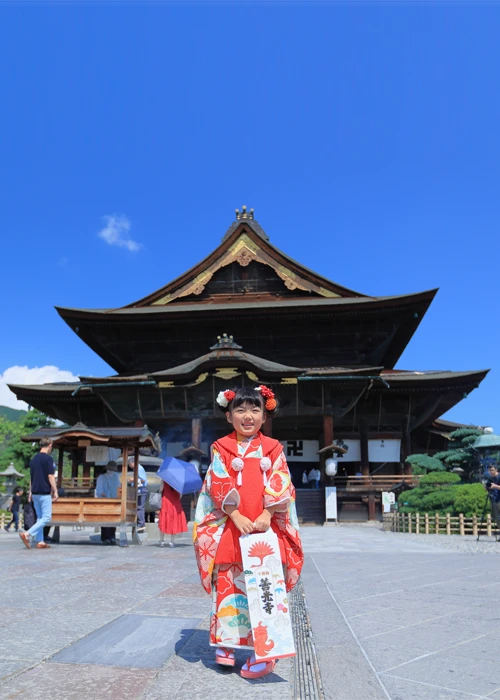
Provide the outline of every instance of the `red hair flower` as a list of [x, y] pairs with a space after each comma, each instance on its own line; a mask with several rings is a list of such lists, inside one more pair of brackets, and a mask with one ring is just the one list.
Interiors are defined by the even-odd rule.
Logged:
[[257, 387], [257, 391], [261, 391], [260, 392], [265, 399], [274, 399], [275, 395], [273, 391], [269, 388], [264, 385], [259, 385], [261, 386]]
[[259, 391], [265, 400], [265, 409], [268, 411], [273, 411], [276, 409], [277, 405], [274, 392], [269, 388], [264, 385], [261, 385], [255, 389]]

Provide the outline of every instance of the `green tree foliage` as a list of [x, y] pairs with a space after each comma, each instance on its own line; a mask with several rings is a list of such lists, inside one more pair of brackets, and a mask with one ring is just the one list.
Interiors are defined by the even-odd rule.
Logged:
[[434, 457], [444, 464], [446, 469], [450, 470], [456, 467], [458, 467], [464, 470], [464, 479], [469, 481], [474, 479], [474, 473], [478, 468], [478, 459], [477, 452], [473, 449], [473, 445], [478, 436], [483, 434], [481, 430], [474, 428], [460, 428], [451, 433], [449, 443], [449, 449], [443, 451], [435, 454]]
[[453, 506], [455, 514], [463, 513], [465, 517], [471, 517], [475, 514], [479, 516], [483, 511], [486, 501], [486, 513], [490, 512], [491, 508], [491, 503], [482, 484], [477, 483], [471, 484], [463, 484], [457, 488]]
[[398, 500], [400, 512], [407, 513], [425, 512], [452, 513], [455, 499], [457, 486], [460, 482], [460, 478], [457, 474], [446, 472], [431, 472], [420, 479], [419, 487], [402, 493]]
[[22, 479], [17, 480], [19, 484], [26, 487], [29, 482], [29, 463], [31, 459], [38, 450], [38, 446], [31, 443], [26, 443], [21, 441], [21, 437], [29, 434], [43, 427], [50, 427], [54, 425], [54, 421], [36, 409], [31, 409], [20, 421], [12, 422], [0, 416], [0, 471], [5, 470], [8, 465], [12, 462], [17, 470], [26, 476]]
[[478, 469], [478, 459], [477, 454], [473, 448], [473, 445], [478, 436], [483, 434], [480, 429], [472, 428], [460, 428], [450, 433], [449, 449], [439, 452], [432, 456], [418, 453], [410, 455], [406, 458], [406, 462], [412, 466], [414, 473], [419, 474], [424, 474], [429, 472], [444, 471], [450, 471], [454, 468], [458, 467], [464, 470], [464, 480], [469, 481], [474, 480], [475, 473]]
[[[483, 510], [487, 494], [482, 484], [478, 483], [470, 484], [461, 483], [460, 477], [456, 474], [451, 472], [434, 472], [423, 476], [420, 480], [419, 487], [405, 492], [398, 499], [400, 513], [435, 513], [457, 515], [463, 513], [465, 517], [471, 517], [475, 514], [479, 516]], [[490, 503], [488, 498], [487, 513], [490, 509]]]
[[446, 468], [442, 462], [434, 457], [424, 454], [420, 454], [416, 453], [407, 457], [406, 462], [412, 466], [413, 473], [418, 474], [426, 474], [427, 472], [440, 471], [444, 471]]

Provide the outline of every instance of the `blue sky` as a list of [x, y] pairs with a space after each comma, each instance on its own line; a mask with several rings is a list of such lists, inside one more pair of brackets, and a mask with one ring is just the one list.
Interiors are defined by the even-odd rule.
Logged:
[[[255, 208], [256, 217], [278, 248], [338, 283], [371, 295], [403, 294], [438, 287], [440, 291], [398, 366], [410, 369], [493, 369], [481, 387], [446, 416], [452, 420], [492, 425], [500, 432], [498, 347], [500, 342], [498, 302], [500, 135], [499, 55], [500, 7], [497, 3], [145, 3], [20, 3], [1, 6], [0, 38], [2, 133], [0, 141], [3, 331], [0, 346], [0, 372], [4, 381], [109, 373], [110, 369], [67, 328], [52, 306], [113, 307], [125, 305], [170, 281], [214, 249], [242, 203]], [[111, 235], [118, 220], [121, 238], [139, 245], [112, 245], [97, 234], [111, 222]]]

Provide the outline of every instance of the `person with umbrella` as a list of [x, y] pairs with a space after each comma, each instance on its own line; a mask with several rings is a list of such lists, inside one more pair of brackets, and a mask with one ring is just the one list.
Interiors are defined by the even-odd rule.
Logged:
[[194, 465], [175, 458], [166, 457], [157, 474], [163, 479], [162, 500], [158, 524], [160, 532], [160, 546], [165, 546], [165, 534], [170, 535], [169, 547], [174, 547], [176, 534], [187, 532], [187, 520], [181, 504], [181, 495], [201, 490], [202, 481]]

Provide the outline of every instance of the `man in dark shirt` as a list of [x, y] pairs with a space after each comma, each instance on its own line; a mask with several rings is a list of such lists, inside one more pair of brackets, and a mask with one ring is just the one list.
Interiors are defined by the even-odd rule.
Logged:
[[32, 536], [37, 541], [36, 548], [43, 549], [51, 547], [43, 542], [43, 529], [50, 521], [52, 517], [52, 501], [58, 500], [58, 494], [55, 476], [54, 462], [50, 455], [53, 444], [51, 438], [41, 438], [40, 443], [40, 451], [30, 462], [31, 485], [30, 492], [37, 516], [37, 521], [28, 531], [19, 534], [26, 547], [30, 550], [30, 541]]

